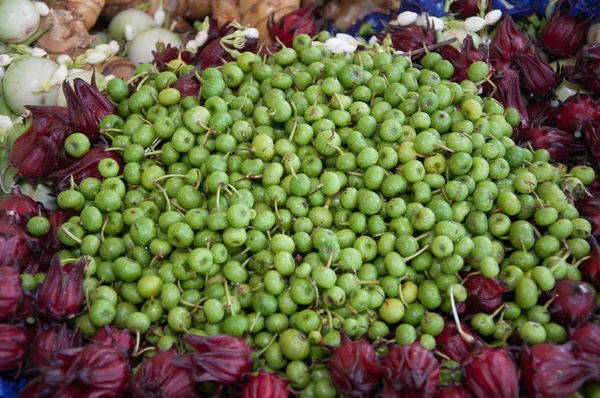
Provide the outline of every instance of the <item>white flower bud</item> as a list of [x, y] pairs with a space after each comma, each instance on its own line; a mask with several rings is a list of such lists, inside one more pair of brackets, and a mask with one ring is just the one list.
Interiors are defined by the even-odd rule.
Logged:
[[443, 20], [437, 17], [429, 17], [429, 21], [431, 26], [434, 31], [443, 30], [445, 25]]
[[116, 40], [113, 40], [109, 42], [108, 45], [112, 54], [116, 54], [118, 53], [120, 49], [120, 45], [119, 44]]
[[124, 28], [124, 37], [126, 41], [130, 41], [134, 38], [135, 34], [135, 31], [132, 25], [126, 24]]
[[350, 53], [354, 52], [356, 48], [341, 38], [335, 37], [336, 38], [331, 38], [326, 41], [325, 44], [330, 50], [334, 54], [345, 52]]
[[258, 39], [259, 37], [259, 31], [255, 28], [248, 28], [244, 30], [244, 36], [249, 39]]
[[400, 26], [406, 26], [411, 25], [417, 20], [418, 14], [410, 11], [407, 11], [400, 13], [397, 18], [397, 21]]
[[111, 80], [115, 78], [116, 76], [112, 74], [105, 76], [104, 81], [107, 83]]
[[194, 39], [195, 42], [197, 43], [198, 47], [202, 46], [206, 43], [208, 39], [208, 35], [207, 33], [203, 31], [199, 31], [196, 35]]
[[110, 48], [108, 44], [100, 44], [95, 47], [94, 46], [94, 50], [99, 52], [106, 53], [110, 53]]
[[472, 32], [477, 32], [482, 29], [486, 25], [486, 21], [483, 18], [474, 16], [476, 17], [471, 17], [467, 18], [464, 22], [464, 26], [465, 30]]
[[12, 58], [7, 54], [0, 54], [0, 66], [2, 66], [2, 67], [10, 65], [12, 62]]
[[38, 1], [40, 2], [34, 2], [34, 6], [35, 6], [40, 16], [43, 17], [47, 16], [49, 13], [49, 7], [44, 2]]
[[491, 26], [496, 24], [501, 18], [503, 13], [499, 10], [493, 10], [489, 12], [484, 17], [486, 24]]
[[106, 54], [103, 53], [98, 51], [92, 50], [90, 50], [86, 55], [85, 62], [91, 64], [98, 64], [105, 61], [107, 58]]
[[343, 40], [349, 44], [353, 46], [357, 46], [361, 43], [353, 36], [348, 34], [342, 33], [338, 33], [335, 37]]
[[369, 39], [368, 44], [370, 45], [374, 45], [378, 43], [378, 38], [375, 36], [373, 36]]
[[52, 75], [52, 80], [53, 80], [59, 84], [63, 82], [63, 81], [67, 79], [69, 72], [69, 71], [66, 65], [62, 64], [56, 69]]
[[185, 50], [190, 52], [192, 53], [196, 53], [199, 47], [197, 42], [195, 40], [191, 40], [187, 42], [185, 46]]
[[5, 72], [5, 68], [2, 66], [0, 66], [0, 82], [4, 76]]
[[47, 52], [41, 48], [40, 48], [37, 47], [32, 49], [30, 54], [34, 57], [43, 57], [47, 55]]
[[160, 27], [164, 24], [165, 20], [165, 14], [166, 16], [164, 9], [161, 7], [156, 10], [154, 14], [154, 21], [156, 25], [156, 26]]
[[11, 119], [9, 116], [1, 115], [0, 116], [0, 130], [9, 130], [12, 128], [13, 124]]
[[57, 57], [57, 63], [60, 65], [66, 64], [70, 62], [72, 60], [70, 56], [66, 54], [62, 54]]

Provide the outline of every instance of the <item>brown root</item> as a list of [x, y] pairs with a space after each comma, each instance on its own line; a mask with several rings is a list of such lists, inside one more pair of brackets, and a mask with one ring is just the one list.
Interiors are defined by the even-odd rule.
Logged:
[[[212, 14], [211, 0], [164, 0], [164, 10], [171, 13], [171, 18], [175, 18], [179, 17], [191, 20], [199, 20]], [[136, 7], [144, 3], [148, 3], [148, 0], [106, 0], [106, 4], [102, 12], [103, 17], [111, 18], [123, 10]], [[159, 0], [150, 0], [150, 6], [147, 12], [149, 15], [153, 16], [159, 4]]]
[[213, 13], [213, 17], [217, 20], [218, 25], [221, 26], [229, 22], [235, 21], [240, 22], [242, 19], [240, 11], [240, 7], [237, 0], [211, 0], [212, 9]]
[[94, 37], [89, 34], [82, 17], [74, 12], [63, 9], [50, 9], [49, 14], [41, 20], [40, 29], [49, 28], [49, 30], [38, 39], [37, 45], [46, 51], [52, 59], [56, 59], [60, 54], [66, 54], [74, 58], [87, 50]]
[[102, 65], [100, 69], [102, 74], [106, 76], [111, 74], [125, 81], [131, 79], [134, 75], [135, 65], [129, 61], [120, 57], [116, 56], [112, 56]]
[[63, 9], [72, 11], [82, 17], [85, 25], [89, 31], [95, 24], [102, 11], [105, 4], [105, 0], [45, 0], [48, 6], [53, 9]]
[[275, 22], [283, 16], [299, 8], [300, 4], [300, 0], [240, 0], [240, 10], [242, 19], [242, 23], [247, 24], [259, 30], [261, 43], [269, 45], [272, 41], [267, 28], [267, 23], [273, 13]]

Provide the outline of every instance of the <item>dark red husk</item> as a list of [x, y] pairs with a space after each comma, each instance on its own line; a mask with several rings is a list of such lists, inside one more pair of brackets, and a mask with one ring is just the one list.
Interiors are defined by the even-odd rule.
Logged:
[[585, 151], [587, 145], [582, 140], [577, 138], [571, 133], [552, 127], [542, 126], [544, 127], [533, 127], [529, 129], [521, 130], [518, 137], [521, 142], [530, 142], [533, 149], [547, 149], [553, 158], [560, 159], [567, 158], [574, 154]]
[[589, 236], [588, 239], [590, 243], [591, 247], [590, 258], [585, 261], [581, 264], [580, 269], [583, 278], [589, 282], [598, 290], [600, 289], [600, 245], [597, 240], [594, 236]]
[[[530, 124], [525, 102], [519, 88], [519, 77], [515, 70], [511, 69], [512, 73], [505, 70], [506, 75], [502, 79], [497, 92], [496, 93], [496, 97], [502, 104], [506, 108], [511, 107], [516, 109], [520, 116], [521, 122], [520, 129], [528, 128]], [[514, 72], [512, 77], [508, 76]], [[506, 79], [509, 79], [507, 83]]]
[[595, 196], [593, 197], [585, 197], [577, 203], [577, 208], [579, 211], [581, 216], [588, 220], [592, 224], [592, 229], [591, 233], [597, 238], [600, 238], [600, 196]]
[[0, 266], [8, 266], [20, 272], [28, 263], [30, 256], [32, 250], [37, 247], [37, 239], [28, 235], [28, 234], [21, 229], [13, 225], [4, 222], [0, 222], [0, 254]]
[[555, 112], [556, 114], [556, 108], [552, 105], [550, 101], [541, 101], [537, 102], [533, 101], [530, 101], [527, 106], [527, 110], [529, 118], [531, 125], [537, 125], [542, 124], [550, 126], [554, 126], [556, 119]]
[[476, 398], [486, 398], [490, 397], [505, 398], [515, 398], [519, 397], [519, 379], [516, 367], [511, 358], [505, 349], [501, 348], [481, 347], [473, 352], [472, 356], [463, 363], [464, 367], [465, 382], [467, 386]]
[[[473, 345], [463, 338], [459, 333], [454, 321], [447, 320], [441, 333], [436, 338], [436, 349], [443, 354], [455, 361], [461, 363], [469, 357], [471, 353]], [[467, 323], [461, 322], [461, 327], [463, 332], [473, 337], [476, 342], [483, 343], [480, 337]]]
[[0, 324], [0, 372], [14, 371], [20, 369], [23, 365], [26, 359], [29, 340], [28, 333], [23, 325], [15, 324]]
[[248, 377], [248, 381], [243, 386], [243, 398], [263, 398], [267, 397], [272, 398], [286, 398], [290, 395], [287, 387], [288, 381], [281, 379], [279, 374], [267, 372], [261, 369], [258, 375], [252, 375]]
[[30, 381], [19, 393], [19, 398], [50, 398], [56, 396], [57, 389], [51, 386], [44, 382], [42, 376], [38, 376]]
[[494, 64], [494, 74], [493, 78], [495, 83], [497, 87], [497, 92], [501, 92], [504, 93], [508, 91], [511, 86], [513, 77], [518, 77], [518, 71], [509, 63], [502, 62], [497, 60]]
[[189, 370], [178, 367], [172, 363], [172, 360], [178, 356], [176, 349], [173, 348], [167, 351], [160, 351], [155, 355], [144, 362], [132, 378], [129, 392], [133, 398], [176, 398], [193, 396], [194, 388], [194, 384], [191, 379]]
[[190, 334], [185, 337], [185, 342], [194, 348], [196, 352], [185, 354], [173, 360], [174, 364], [180, 367], [191, 370], [193, 379], [197, 382], [214, 381], [225, 385], [229, 385], [237, 383], [241, 380], [242, 376], [252, 371], [252, 348], [248, 346], [245, 340], [227, 335], [220, 335], [208, 337], [193, 335]]
[[355, 341], [353, 341], [343, 332], [341, 345], [332, 353], [330, 365], [330, 373], [333, 382], [340, 393], [346, 396], [354, 398], [365, 397], [370, 397], [376, 388], [378, 380], [383, 370], [377, 359], [377, 355], [374, 349], [368, 342], [365, 336]]
[[[219, 66], [235, 60], [223, 47], [220, 40], [224, 36], [234, 31], [234, 27], [228, 27], [225, 34], [220, 34], [218, 37], [207, 44], [202, 51], [199, 51], [198, 60], [197, 64], [205, 68], [213, 66]], [[258, 41], [255, 39], [248, 39], [245, 46], [241, 49], [237, 49], [240, 53], [245, 51], [256, 52], [258, 48]]]
[[577, 61], [575, 65], [566, 66], [563, 70], [563, 74], [568, 81], [578, 84], [595, 93], [600, 94], [600, 42], [584, 45], [577, 53]]
[[9, 165], [18, 169], [18, 176], [24, 179], [35, 181], [46, 178], [60, 163], [59, 154], [63, 145], [64, 137], [72, 131], [68, 123], [68, 112], [66, 108], [45, 106], [26, 106], [32, 115], [32, 124], [24, 133], [15, 140], [9, 156]]
[[550, 20], [542, 29], [539, 36], [539, 39], [544, 48], [550, 53], [562, 58], [567, 58], [575, 54], [585, 40], [588, 29], [591, 23], [590, 19], [581, 16], [577, 17], [569, 15], [568, 11], [558, 5]]
[[5, 321], [13, 318], [17, 312], [20, 302], [23, 297], [23, 291], [19, 274], [15, 269], [7, 266], [0, 266], [0, 321]]
[[542, 58], [538, 49], [523, 48], [513, 53], [512, 60], [521, 72], [520, 76], [520, 80], [523, 91], [532, 97], [536, 97], [541, 98], [550, 96], [556, 87], [560, 84], [561, 80], [560, 76], [555, 72], [545, 59]]
[[588, 146], [589, 153], [592, 159], [596, 164], [600, 164], [600, 122], [592, 119], [589, 119], [584, 122], [582, 131]]
[[439, 382], [440, 366], [432, 351], [424, 348], [418, 343], [414, 343], [409, 345], [403, 345], [392, 350], [386, 357], [383, 362], [384, 372], [383, 380], [385, 397], [396, 398], [412, 397], [433, 398]]
[[[168, 44], [162, 51], [152, 51], [153, 59], [152, 63], [156, 65], [157, 69], [162, 72], [168, 70], [167, 64], [171, 61], [178, 59], [180, 57], [183, 62], [188, 65], [195, 65], [197, 62], [197, 56], [198, 52], [194, 54], [188, 51], [182, 51], [178, 48], [170, 45], [172, 44]], [[211, 24], [215, 24], [215, 29], [211, 29], [212, 36], [210, 32], [207, 42], [217, 38], [216, 23], [211, 17]]]
[[72, 175], [76, 184], [79, 184], [84, 178], [91, 177], [103, 179], [98, 170], [98, 163], [105, 158], [111, 158], [115, 160], [119, 163], [121, 173], [124, 163], [120, 155], [115, 151], [108, 151], [103, 148], [94, 147], [85, 156], [68, 167], [64, 169], [56, 171], [50, 174], [49, 177], [52, 181], [55, 188], [58, 191], [69, 189]]
[[556, 281], [555, 287], [552, 293], [554, 300], [549, 307], [549, 311], [554, 321], [566, 325], [570, 325], [576, 322], [584, 322], [592, 315], [595, 305], [595, 295], [588, 283], [566, 279]]
[[29, 219], [40, 214], [41, 209], [39, 204], [29, 197], [22, 194], [18, 186], [11, 190], [11, 194], [0, 199], [0, 220], [12, 224], [14, 224], [24, 229]]
[[105, 327], [98, 329], [95, 335], [90, 338], [95, 344], [114, 346], [124, 353], [128, 353], [132, 351], [135, 345], [135, 338], [128, 329], [124, 329], [120, 330], [112, 325], [105, 325]]
[[37, 305], [43, 315], [59, 320], [70, 318], [76, 315], [83, 303], [83, 274], [87, 265], [88, 264], [83, 256], [68, 272], [69, 264], [62, 266], [59, 256], [55, 256], [51, 262], [46, 277], [37, 292]]
[[505, 62], [507, 63], [511, 62], [513, 54], [517, 51], [526, 46], [528, 41], [526, 36], [524, 35], [517, 29], [511, 16], [505, 16], [498, 25], [494, 39], [493, 38], [490, 44], [490, 56], [492, 60]]
[[452, 81], [459, 82], [466, 79], [469, 66], [476, 61], [485, 61], [485, 53], [479, 49], [475, 47], [473, 40], [471, 36], [467, 36], [462, 42], [460, 51], [451, 45], [442, 46], [439, 51], [443, 58], [452, 63], [455, 69], [455, 72], [451, 79]]
[[473, 396], [466, 387], [461, 386], [457, 385], [452, 385], [439, 390], [436, 394], [434, 398], [472, 398]]
[[556, 125], [560, 129], [574, 133], [581, 130], [585, 121], [589, 119], [592, 119], [600, 122], [600, 108], [593, 97], [588, 94], [578, 94], [570, 97], [559, 106], [557, 110]]
[[317, 35], [320, 30], [318, 21], [314, 13], [317, 7], [315, 3], [297, 9], [281, 17], [277, 22], [275, 19], [275, 13], [271, 13], [267, 26], [271, 37], [275, 42], [277, 37], [285, 46], [292, 47], [294, 38], [300, 34], [307, 34], [312, 37]]
[[[413, 50], [422, 49], [424, 44], [428, 46], [436, 43], [434, 31], [429, 27], [423, 27], [414, 25], [408, 26], [386, 25], [390, 31], [393, 49], [406, 52]], [[384, 40], [387, 34], [377, 34], [379, 41]]]
[[200, 91], [201, 85], [197, 77], [195, 72], [193, 72], [180, 78], [174, 83], [172, 87], [176, 89], [180, 92], [183, 97], [190, 96], [197, 97]]
[[83, 346], [83, 336], [80, 329], [73, 331], [69, 330], [66, 324], [58, 325], [51, 325], [47, 324], [43, 326], [40, 326], [36, 337], [32, 345], [31, 360], [31, 366], [34, 368], [46, 366], [51, 366], [54, 362], [56, 353], [64, 349], [77, 348]]
[[510, 289], [501, 282], [497, 280], [485, 277], [480, 274], [475, 275], [471, 275], [464, 280], [463, 284], [467, 290], [468, 296], [466, 303], [469, 310], [473, 311], [492, 312], [498, 308], [502, 303], [502, 294], [508, 291]]
[[101, 134], [99, 127], [100, 121], [108, 115], [116, 113], [116, 107], [96, 88], [95, 73], [92, 77], [91, 84], [89, 84], [82, 79], [77, 78], [73, 80], [74, 89], [69, 83], [65, 82], [62, 87], [68, 107], [69, 115], [69, 121], [73, 131], [83, 133], [91, 140], [98, 138]]
[[69, 219], [77, 214], [74, 210], [70, 210], [59, 209], [55, 211], [49, 211], [47, 217], [50, 223], [50, 229], [48, 233], [39, 239], [39, 244], [40, 248], [45, 249], [40, 260], [42, 264], [49, 264], [55, 252], [62, 248], [62, 245], [58, 239], [58, 230], [62, 224], [66, 223]]
[[479, 12], [478, 5], [478, 0], [457, 0], [452, 2], [449, 9], [463, 20], [469, 17], [475, 16]]
[[598, 366], [576, 358], [577, 346], [570, 344], [558, 345], [543, 343], [529, 347], [525, 346], [521, 354], [521, 375], [523, 383], [527, 389], [529, 397], [542, 398], [553, 398], [566, 397], [574, 393], [588, 380], [597, 375], [600, 370]]
[[587, 362], [595, 364], [600, 368], [600, 325], [592, 323], [583, 323], [570, 331], [570, 336], [569, 340], [578, 344], [580, 348], [578, 355], [578, 357]]

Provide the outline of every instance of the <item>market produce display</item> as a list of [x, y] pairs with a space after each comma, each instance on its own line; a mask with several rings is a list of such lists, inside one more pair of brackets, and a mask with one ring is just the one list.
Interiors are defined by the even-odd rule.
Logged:
[[306, 1], [46, 1], [0, 0], [0, 25], [15, 20], [0, 35], [0, 396], [41, 397], [491, 397], [600, 397], [600, 138], [600, 4], [596, 1], [530, 2], [484, 1]]

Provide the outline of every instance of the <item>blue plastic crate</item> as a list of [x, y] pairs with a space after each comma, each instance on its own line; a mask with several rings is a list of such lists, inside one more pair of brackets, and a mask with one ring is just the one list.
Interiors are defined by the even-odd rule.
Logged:
[[24, 378], [18, 379], [20, 380], [8, 379], [0, 378], [0, 398], [18, 398], [20, 390], [25, 386], [27, 382]]

